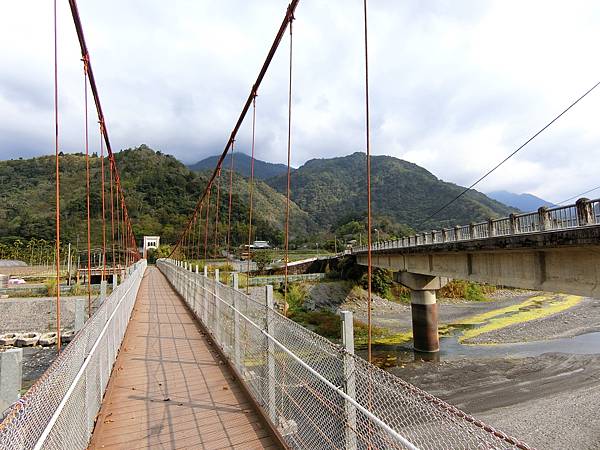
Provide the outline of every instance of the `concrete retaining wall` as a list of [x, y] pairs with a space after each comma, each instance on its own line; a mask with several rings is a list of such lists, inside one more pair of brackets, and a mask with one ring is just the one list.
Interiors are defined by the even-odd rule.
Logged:
[[[17, 332], [25, 332], [34, 331], [39, 332], [54, 331], [56, 322], [55, 297], [39, 298], [24, 298], [0, 299], [0, 333]], [[79, 321], [87, 319], [87, 297], [61, 297], [61, 321], [63, 329], [77, 329], [77, 325], [82, 326], [84, 323], [75, 324], [77, 314]], [[79, 310], [78, 314], [75, 313]]]

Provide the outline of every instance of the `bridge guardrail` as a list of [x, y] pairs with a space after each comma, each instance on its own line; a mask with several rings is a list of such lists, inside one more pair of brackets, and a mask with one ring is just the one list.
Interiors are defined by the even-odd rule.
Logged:
[[276, 312], [271, 306], [253, 300], [242, 292], [192, 271], [190, 266], [174, 260], [160, 260], [156, 263], [220, 348], [250, 393], [290, 448], [315, 449], [351, 449], [472, 449], [489, 448], [500, 449], [515, 448], [528, 449], [526, 445], [488, 426], [437, 398], [382, 370]]
[[60, 354], [42, 376], [31, 388], [9, 411], [0, 425], [0, 448], [4, 450], [39, 449], [83, 449], [87, 447], [109, 378], [120, 347], [147, 263], [143, 260], [131, 266], [129, 276], [112, 292], [65, 349]]
[[[520, 214], [512, 214], [508, 217], [493, 219], [487, 221], [427, 232], [394, 240], [384, 241], [372, 244], [372, 250], [407, 248], [432, 244], [438, 244], [523, 234], [564, 230], [600, 224], [600, 199], [592, 200], [583, 198], [578, 200], [577, 204], [551, 208], [541, 207], [535, 212]], [[360, 246], [353, 249], [353, 254], [367, 251], [368, 246]]]

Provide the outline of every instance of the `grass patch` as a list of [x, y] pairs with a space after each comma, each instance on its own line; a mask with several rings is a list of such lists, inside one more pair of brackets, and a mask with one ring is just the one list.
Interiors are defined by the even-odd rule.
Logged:
[[[395, 334], [388, 329], [381, 327], [372, 326], [372, 344], [386, 344], [391, 345], [396, 344], [400, 344], [412, 340], [412, 332], [399, 333]], [[358, 320], [354, 320], [354, 340], [356, 348], [363, 348], [367, 346], [368, 342], [368, 325], [365, 323]]]

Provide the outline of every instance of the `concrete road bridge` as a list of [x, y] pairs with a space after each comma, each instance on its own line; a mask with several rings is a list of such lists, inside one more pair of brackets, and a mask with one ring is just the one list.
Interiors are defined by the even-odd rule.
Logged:
[[[600, 201], [581, 198], [576, 204], [552, 208], [541, 208], [536, 212], [516, 215], [484, 222], [424, 233], [395, 240], [376, 243], [371, 248], [373, 266], [394, 271], [394, 280], [410, 289], [415, 349], [428, 352], [439, 350], [437, 319], [436, 291], [453, 278], [518, 288], [568, 293], [600, 298]], [[352, 250], [359, 264], [366, 265], [368, 261], [368, 247], [359, 247]]]

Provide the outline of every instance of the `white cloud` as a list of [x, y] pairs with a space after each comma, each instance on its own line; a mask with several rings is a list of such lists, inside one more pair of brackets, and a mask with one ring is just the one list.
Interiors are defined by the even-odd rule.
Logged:
[[[600, 4], [590, 0], [568, 1], [393, 1], [370, 1], [370, 50], [374, 153], [402, 157], [428, 168], [440, 178], [467, 186], [517, 147], [600, 77], [600, 60], [595, 58]], [[80, 2], [80, 10], [115, 150], [144, 143], [190, 162], [221, 151], [287, 7], [287, 0], [212, 2], [207, 1], [107, 0], [100, 2]], [[292, 161], [296, 166], [311, 158], [337, 156], [364, 149], [364, 103], [362, 31], [362, 2], [301, 0], [294, 25], [294, 93]], [[0, 21], [3, 63], [0, 69], [0, 158], [53, 152], [51, 1], [23, 0], [5, 3]], [[600, 107], [600, 91], [592, 95], [479, 186], [483, 190], [502, 189], [531, 192], [557, 202], [597, 184], [594, 168], [600, 163], [600, 131], [595, 123]], [[271, 161], [286, 162], [287, 108], [287, 60], [288, 40], [286, 36], [260, 91], [257, 106], [257, 156]], [[65, 151], [81, 150], [83, 113], [81, 61], [67, 3], [60, 1], [61, 140]], [[250, 120], [246, 121], [239, 135], [237, 149], [249, 151]]]

